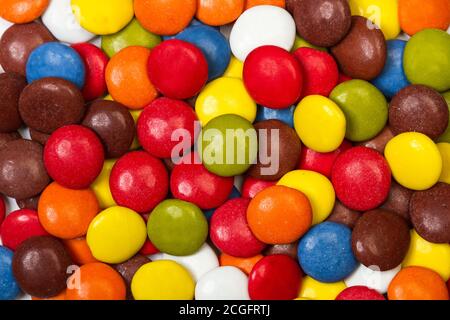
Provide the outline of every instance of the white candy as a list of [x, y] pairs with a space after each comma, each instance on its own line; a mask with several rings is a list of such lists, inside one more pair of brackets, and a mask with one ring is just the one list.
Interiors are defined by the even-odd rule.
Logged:
[[285, 10], [280, 7], [265, 5], [254, 7], [245, 11], [234, 24], [230, 37], [230, 43], [233, 55], [243, 62], [251, 51], [261, 46], [268, 45], [272, 45], [280, 47], [290, 52], [294, 44], [296, 33], [296, 27], [295, 22], [291, 15]]
[[392, 280], [401, 269], [401, 265], [393, 269], [385, 271], [380, 271], [376, 267], [368, 268], [362, 264], [348, 277], [348, 278], [344, 280], [346, 285], [349, 287], [356, 286], [364, 286], [368, 287], [377, 291], [381, 294], [385, 294], [388, 290], [389, 285]]
[[227, 267], [220, 267], [213, 270], [204, 275], [198, 282], [195, 289], [195, 300], [250, 300], [248, 292], [248, 278], [242, 271], [235, 267], [225, 266]]
[[219, 266], [219, 262], [217, 256], [213, 250], [208, 244], [204, 244], [195, 254], [187, 256], [174, 256], [164, 253], [160, 253], [150, 256], [151, 261], [165, 260], [169, 260], [174, 261], [178, 263], [187, 269], [191, 274], [196, 282], [200, 279], [203, 275]]
[[73, 43], [77, 43], [86, 42], [92, 39], [95, 35], [81, 27], [72, 11], [71, 4], [71, 0], [52, 0], [42, 17], [42, 20], [44, 24], [55, 37], [60, 41], [72, 44]]

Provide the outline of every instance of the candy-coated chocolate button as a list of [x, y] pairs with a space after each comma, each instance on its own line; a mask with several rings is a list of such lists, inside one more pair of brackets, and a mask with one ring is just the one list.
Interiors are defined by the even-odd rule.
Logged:
[[117, 205], [112, 196], [110, 189], [110, 185], [109, 183], [111, 171], [117, 160], [115, 159], [111, 159], [104, 162], [103, 168], [101, 172], [97, 178], [90, 187], [94, 192], [98, 200], [100, 208], [104, 209], [115, 206]]
[[0, 300], [13, 300], [17, 298], [20, 293], [20, 288], [13, 274], [12, 267], [12, 262], [14, 254], [11, 250], [3, 246], [0, 246], [0, 277], [2, 280], [0, 283]]
[[243, 69], [244, 65], [243, 62], [242, 62], [232, 55], [228, 66], [223, 75], [225, 77], [227, 77], [241, 79], [243, 78]]
[[450, 143], [438, 143], [437, 146], [440, 152], [443, 162], [443, 169], [439, 181], [445, 183], [450, 184]]
[[337, 300], [347, 300], [351, 301], [364, 300], [369, 300], [373, 301], [378, 300], [386, 300], [385, 297], [376, 291], [367, 287], [363, 286], [355, 286], [346, 289], [340, 293], [336, 299]]
[[[426, 2], [422, 2], [421, 0], [398, 0], [398, 7], [400, 23], [402, 30], [408, 34], [413, 35], [422, 30], [427, 29], [436, 29], [447, 30], [450, 23], [450, 14], [449, 5], [447, 0], [430, 0]], [[420, 10], [416, 9], [420, 7]]]
[[334, 300], [342, 291], [346, 289], [346, 286], [344, 282], [326, 283], [320, 282], [308, 276], [304, 277], [302, 282], [301, 289], [298, 296], [303, 299], [310, 300]]
[[132, 279], [139, 268], [152, 261], [148, 257], [138, 254], [130, 259], [120, 264], [114, 266], [115, 270], [122, 276], [125, 281], [127, 289], [127, 299], [132, 300], [134, 299], [131, 292], [131, 285]]
[[0, 9], [0, 16], [5, 19], [11, 22], [18, 24], [22, 24], [30, 22], [40, 17], [46, 9], [49, 4], [49, 0], [3, 0]]
[[245, 3], [247, 1], [241, 0], [199, 0], [198, 2], [196, 15], [199, 20], [206, 24], [214, 26], [219, 26], [228, 24], [232, 22], [238, 18], [241, 14], [244, 9]]
[[9, 133], [18, 130], [23, 124], [19, 111], [19, 98], [26, 85], [26, 79], [21, 75], [14, 73], [5, 73], [0, 75], [0, 95], [3, 97], [0, 102], [0, 108], [2, 111], [0, 117], [0, 133]]

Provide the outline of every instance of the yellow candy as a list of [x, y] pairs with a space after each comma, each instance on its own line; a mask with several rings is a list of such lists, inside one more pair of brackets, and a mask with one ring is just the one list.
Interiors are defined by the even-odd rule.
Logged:
[[110, 190], [110, 186], [109, 182], [111, 171], [117, 159], [111, 159], [105, 161], [103, 168], [100, 174], [91, 186], [91, 188], [94, 192], [99, 202], [100, 208], [105, 209], [110, 207], [117, 206], [117, 205], [113, 198]]
[[416, 266], [426, 267], [440, 274], [446, 282], [450, 277], [450, 244], [437, 244], [429, 242], [422, 238], [416, 231], [412, 230], [411, 233], [411, 244], [407, 255], [402, 265], [403, 267]]
[[307, 299], [318, 300], [334, 300], [343, 290], [347, 288], [343, 281], [335, 283], [322, 283], [308, 276], [306, 276], [303, 280], [298, 298], [303, 300]]
[[173, 261], [161, 260], [146, 264], [137, 271], [132, 280], [131, 286], [132, 294], [136, 300], [192, 300], [194, 296], [195, 283], [188, 271], [184, 267]]
[[219, 116], [227, 114], [234, 114], [240, 116], [253, 123], [256, 117], [257, 107], [255, 103], [247, 92], [242, 80], [234, 78], [223, 77], [213, 81], [205, 87], [196, 100], [195, 110], [199, 119], [203, 126], [204, 126], [211, 120]]
[[239, 60], [236, 57], [232, 56], [228, 67], [223, 76], [226, 77], [241, 79], [243, 78], [243, 69], [244, 63]]
[[445, 183], [450, 184], [450, 143], [438, 143], [437, 146], [440, 152], [443, 162], [443, 167], [441, 175], [439, 181]]
[[126, 26], [132, 19], [134, 15], [133, 0], [71, 0], [72, 9], [81, 26], [85, 29], [95, 34], [100, 35], [114, 34]]
[[313, 45], [297, 35], [295, 39], [294, 45], [292, 50], [291, 51], [293, 52], [300, 48], [306, 47], [308, 48], [312, 48], [318, 50], [327, 52], [328, 51], [326, 48], [320, 47]]
[[384, 34], [386, 40], [395, 39], [400, 33], [400, 24], [398, 14], [398, 0], [348, 0], [351, 8], [352, 15], [359, 15], [365, 17], [380, 27]]
[[121, 263], [133, 257], [142, 247], [147, 238], [147, 232], [146, 225], [143, 218], [139, 214], [132, 210], [127, 208], [116, 206], [103, 211], [94, 218], [89, 227], [87, 234], [87, 243], [94, 257], [99, 260], [106, 263], [115, 264]]
[[114, 101], [111, 95], [109, 93], [108, 95], [104, 97], [104, 100], [110, 101]]
[[[129, 110], [136, 124], [139, 118], [143, 111], [143, 109], [139, 110]], [[140, 148], [141, 146], [137, 137], [137, 135], [135, 135], [133, 142], [130, 148], [130, 150], [136, 150]]]
[[294, 113], [294, 122], [295, 128], [302, 142], [308, 147], [318, 152], [325, 153], [335, 151], [342, 143], [345, 137], [346, 129], [346, 119], [344, 114], [337, 104], [325, 97], [317, 95], [313, 95], [305, 98], [300, 102]]
[[414, 190], [425, 190], [430, 188], [437, 183], [442, 171], [442, 159], [439, 151], [436, 145], [430, 138], [423, 134], [419, 133], [410, 132], [401, 134], [390, 140], [385, 149], [385, 155], [396, 181], [405, 187]]
[[313, 212], [313, 224], [317, 224], [325, 220], [331, 213], [335, 204], [335, 192], [332, 184], [327, 177], [319, 173], [305, 170], [298, 170], [287, 173], [277, 184], [299, 190], [307, 196], [311, 204]]

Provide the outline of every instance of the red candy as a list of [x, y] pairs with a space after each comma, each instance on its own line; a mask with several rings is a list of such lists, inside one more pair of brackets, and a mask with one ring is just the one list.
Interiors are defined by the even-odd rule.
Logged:
[[42, 236], [49, 235], [42, 226], [39, 220], [37, 211], [27, 209], [23, 209], [12, 212], [8, 215], [1, 226], [0, 231], [2, 241], [3, 245], [14, 251], [16, 250], [21, 243], [29, 238], [36, 236]]
[[135, 151], [127, 154], [118, 160], [111, 171], [110, 182], [110, 187], [112, 195], [118, 205], [127, 207], [140, 213], [148, 213], [157, 205], [167, 197], [169, 182], [168, 174], [164, 165], [160, 160], [143, 151]]
[[[194, 143], [195, 135], [195, 122], [197, 119], [196, 115], [192, 108], [184, 101], [165, 98], [160, 98], [155, 100], [148, 106], [144, 110], [138, 119], [137, 128], [137, 133], [139, 141], [143, 148], [152, 155], [159, 158], [171, 158], [173, 149], [182, 141], [186, 143], [186, 147], [190, 148]], [[178, 128], [184, 131], [179, 133], [185, 135], [172, 136]]]
[[287, 255], [272, 255], [262, 258], [253, 268], [249, 277], [249, 295], [252, 300], [291, 300], [296, 298], [298, 294], [302, 279], [302, 272], [297, 262]]
[[165, 41], [153, 49], [148, 60], [148, 66], [149, 78], [156, 88], [160, 92], [165, 96], [175, 99], [186, 99], [194, 96], [199, 93], [208, 80], [208, 66], [207, 61], [200, 49], [190, 43], [180, 40], [174, 39]]
[[3, 198], [4, 197], [0, 195], [0, 225], [1, 225], [5, 217], [6, 213], [6, 208], [5, 203]]
[[103, 167], [104, 159], [104, 149], [102, 143], [93, 131], [85, 127], [77, 125], [71, 125], [57, 129], [50, 137], [45, 145], [44, 154], [44, 163], [48, 173], [54, 180], [63, 186], [72, 189], [83, 189], [89, 187], [94, 181], [100, 173]]
[[265, 244], [258, 240], [249, 228], [247, 221], [247, 209], [251, 199], [236, 198], [228, 201], [223, 205], [217, 209], [212, 217], [210, 225], [210, 237], [216, 247], [220, 249], [224, 253], [234, 257], [245, 258], [253, 257], [258, 254], [265, 248]]
[[[171, 174], [170, 182], [170, 186], [172, 194], [175, 198], [193, 203], [202, 209], [212, 209], [221, 206], [228, 198], [232, 190], [234, 182], [234, 177], [221, 177], [209, 172], [204, 166], [203, 164], [197, 164], [200, 162], [187, 161], [183, 161], [174, 167]], [[193, 155], [189, 155], [184, 159], [193, 160], [198, 160], [198, 155], [194, 155], [195, 159], [190, 159]]]
[[339, 200], [346, 206], [351, 209], [359, 211], [366, 211], [374, 209], [381, 205], [385, 201], [388, 196], [391, 184], [391, 172], [388, 164], [384, 157], [375, 150], [364, 147], [355, 147], [343, 153], [337, 158], [332, 171], [332, 182]]
[[242, 188], [242, 197], [245, 198], [253, 199], [258, 193], [267, 188], [274, 186], [278, 182], [274, 181], [267, 181], [259, 179], [254, 178], [249, 176], [244, 181]]
[[298, 62], [290, 53], [283, 49], [275, 46], [262, 46], [251, 52], [244, 63], [243, 77], [246, 88], [250, 95], [258, 104], [275, 109], [284, 109], [290, 107], [298, 101], [301, 95], [303, 82], [303, 78], [300, 65]]
[[342, 144], [338, 149], [333, 152], [327, 153], [320, 153], [313, 150], [305, 146], [302, 147], [300, 160], [299, 169], [306, 170], [314, 171], [322, 174], [328, 177], [331, 177], [332, 169], [334, 164], [336, 160], [339, 155], [352, 147], [351, 143], [345, 140]]
[[353, 286], [355, 287], [351, 287], [347, 288], [340, 293], [336, 298], [336, 300], [354, 300], [352, 301], [361, 300], [386, 300], [384, 296], [377, 292], [377, 291], [364, 286]]
[[337, 64], [331, 55], [322, 51], [306, 47], [297, 49], [294, 53], [294, 55], [300, 63], [303, 72], [304, 82], [302, 96], [315, 95], [320, 95], [328, 97], [331, 92], [338, 83], [339, 73]]
[[90, 101], [98, 98], [104, 95], [107, 89], [105, 77], [105, 71], [109, 60], [106, 54], [100, 49], [94, 45], [89, 43], [82, 43], [78, 44], [73, 44], [72, 48], [78, 52], [84, 62], [86, 71], [85, 82], [82, 92], [85, 100]]
[[[147, 236], [145, 243], [139, 252], [139, 254], [146, 256], [147, 256], [159, 253], [160, 252], [153, 244]], [[150, 215], [151, 214], [147, 213], [142, 215], [142, 216], [147, 224]]]

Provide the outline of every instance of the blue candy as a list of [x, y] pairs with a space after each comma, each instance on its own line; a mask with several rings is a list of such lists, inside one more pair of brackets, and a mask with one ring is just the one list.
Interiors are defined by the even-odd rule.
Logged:
[[[234, 186], [229, 196], [228, 200], [239, 198], [241, 197], [241, 192], [240, 194], [239, 190], [235, 187]], [[212, 209], [204, 211], [204, 214], [207, 219], [210, 220], [213, 215], [214, 214], [216, 209]]]
[[296, 107], [294, 106], [291, 107], [286, 109], [273, 109], [261, 106], [258, 109], [258, 111], [256, 121], [258, 122], [268, 120], [278, 120], [283, 122], [293, 128], [294, 126], [294, 122], [293, 118], [294, 112]]
[[390, 98], [394, 97], [399, 91], [410, 84], [404, 72], [403, 63], [403, 56], [405, 48], [407, 42], [400, 40], [392, 40], [387, 42], [387, 52], [388, 50], [387, 60], [383, 72], [375, 79], [372, 82], [384, 95]]
[[[189, 25], [188, 27], [193, 26], [207, 26], [200, 21], [196, 19], [193, 19]], [[166, 36], [164, 36], [162, 37], [164, 41], [166, 40], [175, 39], [178, 34], [174, 34], [176, 35]], [[220, 31], [220, 27], [209, 26], [211, 27], [219, 31]]]
[[306, 274], [321, 282], [327, 283], [331, 283], [343, 280], [353, 272], [359, 264], [353, 255], [351, 244], [352, 231], [344, 225], [331, 222], [324, 222], [310, 229], [306, 235], [300, 241], [298, 249], [298, 257], [300, 265]]
[[69, 81], [75, 84], [78, 88], [82, 89], [85, 82], [85, 66], [83, 60], [75, 50], [68, 46], [54, 42], [50, 42], [41, 45], [34, 50], [29, 56], [26, 67], [26, 72], [28, 83], [38, 80], [42, 78], [51, 77], [61, 78]]
[[20, 289], [17, 282], [14, 277], [12, 270], [13, 252], [5, 247], [0, 245], [0, 300], [12, 300], [16, 298], [20, 293]]

